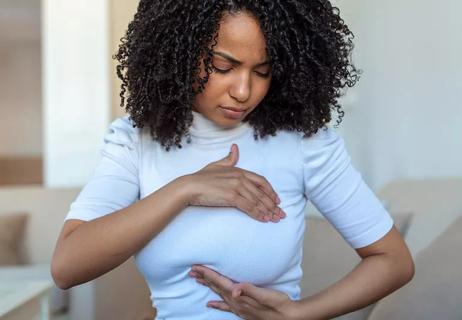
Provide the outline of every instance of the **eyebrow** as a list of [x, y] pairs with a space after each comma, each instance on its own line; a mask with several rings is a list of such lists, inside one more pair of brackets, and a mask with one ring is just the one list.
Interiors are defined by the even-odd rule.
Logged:
[[[214, 54], [222, 57], [234, 64], [237, 65], [241, 65], [242, 63], [242, 62], [231, 56], [223, 52], [217, 51], [212, 51], [212, 54]], [[256, 65], [257, 66], [269, 65], [270, 62], [267, 60], [263, 62]]]

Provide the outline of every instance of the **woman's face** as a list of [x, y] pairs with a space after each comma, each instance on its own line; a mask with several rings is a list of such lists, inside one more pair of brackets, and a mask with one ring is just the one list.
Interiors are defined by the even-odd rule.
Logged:
[[[271, 72], [266, 49], [265, 39], [256, 19], [246, 13], [226, 14], [220, 25], [218, 32], [217, 44], [213, 48], [213, 55], [212, 62], [213, 70], [202, 92], [195, 97], [192, 108], [210, 120], [223, 127], [231, 127], [242, 121], [263, 99], [267, 93], [271, 82]], [[204, 65], [201, 58], [200, 76], [205, 77]], [[234, 108], [243, 112], [228, 112], [224, 107]]]

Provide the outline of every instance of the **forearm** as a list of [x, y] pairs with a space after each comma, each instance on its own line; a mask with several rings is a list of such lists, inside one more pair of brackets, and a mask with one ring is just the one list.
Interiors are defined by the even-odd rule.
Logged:
[[294, 314], [296, 319], [305, 320], [324, 319], [328, 319], [360, 309], [375, 302], [399, 288], [411, 280], [412, 275], [407, 268], [396, 267], [401, 264], [387, 254], [380, 254], [367, 257], [364, 259], [346, 276], [322, 291], [312, 296], [303, 299], [297, 302]]
[[154, 237], [163, 230], [166, 225], [183, 209], [187, 206], [187, 196], [183, 181], [179, 178], [159, 189], [143, 199], [126, 208], [82, 224], [64, 239], [60, 248], [56, 248], [53, 260], [54, 268], [59, 277], [63, 287], [71, 287], [94, 279], [117, 267], [142, 248]]

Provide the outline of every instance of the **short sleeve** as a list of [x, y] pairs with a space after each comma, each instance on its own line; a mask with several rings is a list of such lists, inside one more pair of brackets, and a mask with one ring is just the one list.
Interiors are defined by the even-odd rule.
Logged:
[[133, 127], [131, 122], [127, 116], [116, 120], [110, 124], [109, 129], [104, 137], [102, 147], [100, 152], [101, 156], [100, 161], [96, 168], [92, 177], [89, 182], [85, 185], [74, 202], [70, 205], [70, 210], [64, 220], [75, 219], [89, 221], [121, 209], [127, 207], [139, 199], [139, 183], [138, 166], [139, 144], [139, 129]]
[[360, 248], [368, 245], [382, 238], [393, 227], [393, 220], [380, 201], [363, 180], [361, 174], [352, 166], [350, 157], [346, 151], [343, 139], [337, 134], [333, 128], [328, 127], [309, 137], [301, 137], [301, 151], [304, 180], [305, 196], [334, 227], [349, 244], [353, 248]]

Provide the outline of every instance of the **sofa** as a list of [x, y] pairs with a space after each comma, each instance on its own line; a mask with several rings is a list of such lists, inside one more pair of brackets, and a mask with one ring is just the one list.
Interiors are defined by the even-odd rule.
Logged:
[[[76, 188], [46, 188], [36, 185], [0, 186], [0, 264], [11, 266], [15, 263], [19, 266], [50, 264], [55, 244], [71, 202], [76, 198], [80, 190]], [[144, 280], [137, 270], [132, 258], [110, 272], [94, 280], [67, 290], [62, 290], [56, 287], [51, 290], [50, 309], [53, 318], [72, 320], [101, 320], [108, 319], [145, 320], [154, 318], [154, 310], [150, 305], [149, 291]], [[44, 268], [48, 273], [40, 276], [51, 278], [48, 268]]]
[[[451, 179], [399, 180], [389, 183], [377, 193], [390, 213], [413, 254], [416, 265], [416, 274], [410, 283], [374, 304], [357, 311], [338, 317], [344, 320], [425, 319], [462, 319], [462, 309], [459, 305], [462, 294], [462, 260], [458, 257], [457, 248], [462, 248], [462, 177]], [[49, 264], [57, 237], [70, 204], [78, 194], [79, 189], [45, 188], [37, 186], [0, 187], [0, 227], [9, 230], [7, 239], [0, 237], [0, 241], [4, 241], [17, 252], [16, 263], [12, 260], [10, 251], [9, 263], [28, 264]], [[148, 289], [142, 277], [138, 272], [132, 258], [114, 270], [94, 280], [64, 291], [54, 287], [51, 302], [52, 314], [65, 314], [68, 320], [103, 320], [108, 319], [129, 320], [145, 320], [154, 318], [155, 310], [151, 307]], [[339, 279], [353, 268], [360, 260], [355, 251], [349, 247], [331, 225], [312, 206], [307, 206], [307, 222], [302, 265], [304, 272], [301, 288], [303, 297], [317, 292]], [[12, 216], [18, 217], [15, 222], [10, 221]]]
[[[416, 272], [413, 279], [408, 284], [375, 303], [362, 309], [336, 318], [344, 320], [409, 320], [462, 319], [462, 309], [460, 305], [462, 294], [462, 259], [457, 255], [462, 247], [462, 178], [445, 178], [443, 179], [399, 179], [388, 184], [379, 190], [377, 194], [394, 219], [414, 258]], [[353, 268], [360, 260], [355, 251], [349, 248], [330, 224], [326, 222], [314, 208], [308, 208], [308, 221], [305, 239], [303, 264], [304, 276], [301, 284], [303, 297], [317, 292], [339, 279]]]

